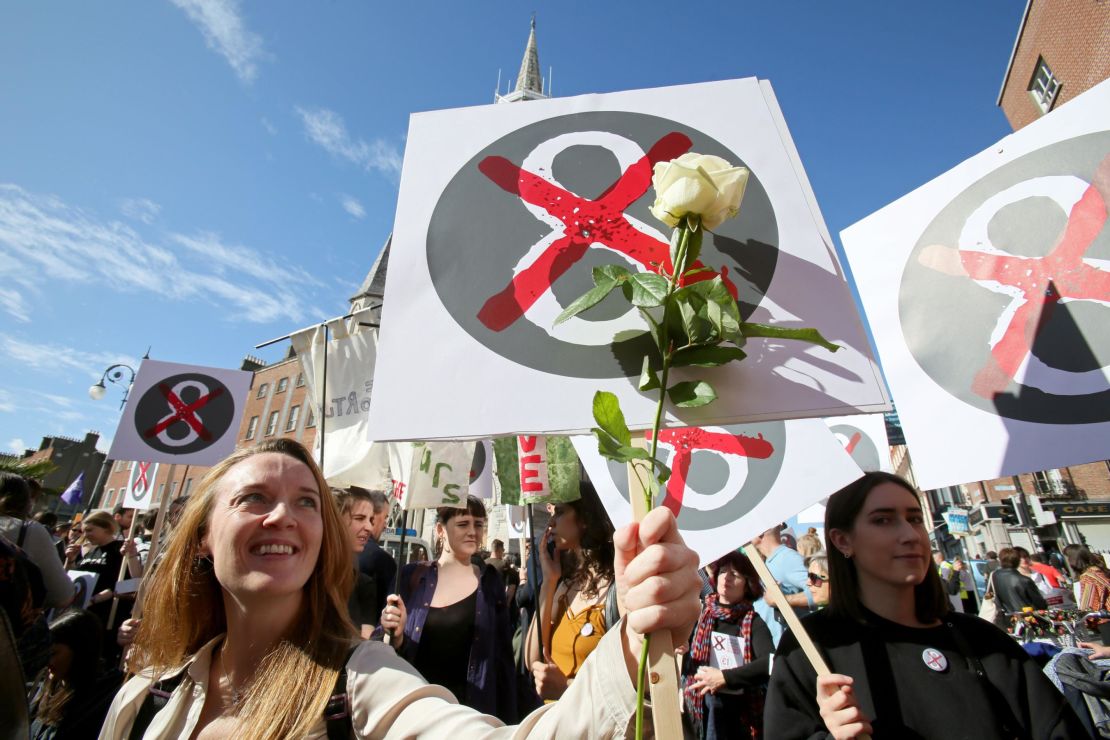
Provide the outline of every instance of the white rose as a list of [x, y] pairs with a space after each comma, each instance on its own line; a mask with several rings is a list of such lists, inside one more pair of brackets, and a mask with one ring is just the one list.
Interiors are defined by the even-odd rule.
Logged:
[[738, 213], [749, 175], [748, 168], [731, 166], [726, 160], [716, 156], [687, 153], [671, 161], [657, 163], [654, 168], [653, 184], [657, 197], [651, 208], [652, 215], [673, 228], [684, 217], [691, 214], [700, 216], [704, 227], [711, 230]]

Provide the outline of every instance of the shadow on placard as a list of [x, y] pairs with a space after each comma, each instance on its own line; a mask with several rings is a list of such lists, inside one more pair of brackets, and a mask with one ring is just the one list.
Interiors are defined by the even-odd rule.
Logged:
[[[1080, 368], [1097, 368], [1102, 364], [1090, 346], [1081, 328], [1074, 319], [1067, 303], [1049, 302], [1038, 316], [1030, 352], [1041, 361], [1030, 365], [1020, 383], [1011, 379], [1008, 389], [994, 394], [993, 402], [1008, 437], [999, 476], [1007, 476], [1090, 462], [1089, 456], [1081, 455], [1069, 460], [1066, 452], [1069, 448], [1069, 421], [1062, 419], [1058, 425], [1044, 425], [1048, 431], [1031, 431], [1028, 423], [1014, 420], [1029, 416], [1028, 407], [1032, 405], [1050, 409], [1055, 395], [1042, 389], [1053, 385], [1052, 368], [1074, 372]], [[1049, 293], [1056, 293], [1056, 287], [1050, 282]], [[1073, 420], [1070, 424], [1081, 424], [1083, 420]], [[1054, 433], [1057, 426], [1062, 434]]]

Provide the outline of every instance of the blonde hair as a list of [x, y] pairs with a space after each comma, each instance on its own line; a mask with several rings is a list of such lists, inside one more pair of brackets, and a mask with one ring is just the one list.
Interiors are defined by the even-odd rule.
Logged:
[[797, 552], [805, 559], [823, 550], [822, 542], [815, 532], [808, 532], [797, 540]]
[[148, 578], [144, 614], [126, 667], [132, 674], [148, 668], [155, 676], [178, 667], [210, 641], [227, 630], [222, 591], [209, 561], [201, 556], [202, 543], [221, 479], [233, 466], [259, 453], [284, 454], [306, 464], [316, 480], [320, 492], [323, 532], [319, 556], [311, 576], [305, 584], [302, 611], [287, 634], [264, 659], [248, 685], [239, 714], [240, 726], [236, 734], [243, 738], [305, 737], [322, 716], [339, 671], [343, 669], [347, 653], [357, 634], [348, 617], [346, 604], [354, 579], [345, 525], [324, 477], [306, 448], [290, 439], [279, 439], [239, 450], [210, 469], [189, 500], [166, 545], [164, 557], [154, 578]]
[[105, 511], [98, 510], [85, 517], [82, 523], [84, 526], [93, 525], [107, 530], [114, 535], [119, 532], [119, 526], [111, 514]]

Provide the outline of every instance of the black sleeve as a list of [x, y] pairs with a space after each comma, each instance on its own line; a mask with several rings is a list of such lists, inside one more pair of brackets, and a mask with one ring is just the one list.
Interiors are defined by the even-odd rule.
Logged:
[[518, 721], [517, 706], [516, 676], [508, 609], [503, 582], [499, 573], [495, 572], [495, 577], [491, 577], [490, 582], [495, 585], [489, 592], [496, 606], [496, 646], [497, 696], [498, 717], [507, 724], [514, 724]]
[[96, 587], [98, 591], [106, 589], [114, 589], [118, 580], [120, 571], [123, 561], [121, 550], [123, 544], [121, 540], [116, 540], [104, 546], [103, 549], [106, 555], [105, 568], [99, 575]]
[[1039, 610], [1047, 609], [1047, 602], [1033, 580], [1025, 577], [1021, 583], [1023, 603], [1030, 605]]
[[722, 671], [728, 689], [736, 689], [765, 686], [767, 682], [770, 663], [770, 655], [774, 649], [772, 637], [768, 628], [761, 618], [757, 616], [753, 619], [751, 636], [753, 661], [735, 668]]
[[806, 659], [795, 638], [790, 632], [786, 632], [781, 639], [775, 659], [764, 710], [764, 736], [778, 740], [826, 740], [832, 738], [820, 716], [816, 701], [816, 674]]
[[373, 579], [359, 573], [351, 601], [351, 615], [357, 629], [363, 624], [369, 624], [376, 627], [380, 619], [380, 611], [376, 610], [378, 599], [376, 584]]

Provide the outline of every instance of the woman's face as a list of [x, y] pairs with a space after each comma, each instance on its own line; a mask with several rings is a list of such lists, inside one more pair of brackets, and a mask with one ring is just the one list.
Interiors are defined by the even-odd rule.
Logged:
[[354, 553], [361, 553], [372, 534], [373, 503], [355, 498], [349, 511], [346, 516]]
[[111, 529], [100, 526], [91, 522], [85, 525], [84, 530], [85, 535], [88, 542], [95, 546], [101, 546], [110, 543], [114, 538], [114, 534]]
[[903, 586], [913, 586], [922, 582], [931, 564], [929, 543], [923, 514], [916, 496], [897, 484], [885, 481], [872, 489], [855, 519], [851, 531], [832, 530], [833, 545], [854, 561], [862, 589], [869, 583]]
[[441, 534], [444, 538], [445, 551], [453, 553], [457, 558], [466, 559], [477, 552], [484, 538], [487, 519], [473, 516], [467, 511], [463, 510], [460, 514], [454, 516], [446, 522], [438, 525], [441, 529]]
[[808, 570], [808, 587], [813, 597], [815, 603], [822, 606], [829, 604], [829, 583], [827, 571], [816, 564], [811, 564]]
[[65, 644], [56, 642], [52, 645], [51, 652], [51, 656], [48, 665], [50, 677], [56, 681], [66, 679], [70, 672], [74, 655], [72, 648]]
[[80, 524], [76, 524], [70, 528], [67, 538], [69, 544], [76, 544], [83, 534], [83, 529]]
[[315, 477], [304, 463], [281, 453], [259, 453], [241, 461], [230, 468], [216, 486], [206, 534], [202, 543], [202, 554], [211, 555], [215, 575], [224, 590], [238, 597], [300, 594], [315, 568], [319, 556], [323, 532], [320, 491]]
[[557, 503], [554, 507], [553, 522], [553, 533], [557, 550], [570, 550], [579, 546], [581, 541], [583, 526], [579, 521], [576, 511], [571, 506]]
[[716, 589], [720, 602], [729, 605], [741, 604], [745, 599], [747, 581], [745, 576], [731, 564], [725, 564], [717, 574]]

